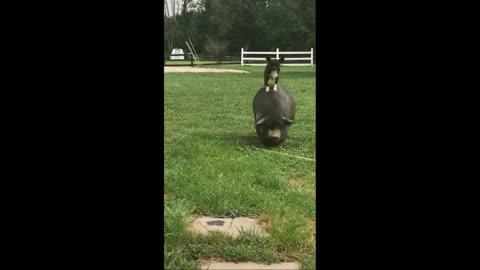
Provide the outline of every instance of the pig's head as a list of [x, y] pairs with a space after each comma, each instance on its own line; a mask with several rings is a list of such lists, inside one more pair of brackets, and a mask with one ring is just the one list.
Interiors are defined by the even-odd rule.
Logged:
[[294, 122], [283, 115], [277, 116], [279, 115], [266, 115], [264, 116], [258, 115], [256, 123], [256, 131], [262, 143], [268, 146], [275, 146], [280, 144], [286, 139], [288, 127]]

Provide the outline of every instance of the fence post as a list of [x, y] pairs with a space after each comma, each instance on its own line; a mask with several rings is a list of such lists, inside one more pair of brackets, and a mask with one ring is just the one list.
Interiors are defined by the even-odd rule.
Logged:
[[313, 48], [311, 48], [311, 67], [313, 67]]
[[191, 62], [191, 67], [195, 66], [193, 64], [193, 57], [191, 53], [189, 53]]
[[243, 56], [244, 50], [245, 49], [241, 48], [241, 66], [243, 66]]
[[279, 48], [277, 48], [276, 51], [276, 59], [279, 60]]

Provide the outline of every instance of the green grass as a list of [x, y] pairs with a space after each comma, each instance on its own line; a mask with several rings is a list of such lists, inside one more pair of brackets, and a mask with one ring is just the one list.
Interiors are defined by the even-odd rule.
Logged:
[[[235, 65], [225, 65], [218, 68], [235, 68], [250, 71], [246, 74], [232, 73], [164, 73], [165, 131], [164, 163], [165, 171], [164, 185], [166, 194], [164, 211], [165, 223], [164, 228], [165, 242], [164, 269], [200, 269], [199, 259], [220, 258], [229, 261], [253, 261], [261, 263], [270, 263], [295, 260], [301, 263], [303, 269], [315, 269], [315, 239], [314, 234], [315, 206], [315, 162], [266, 151], [255, 133], [252, 106], [253, 97], [262, 85], [264, 68]], [[280, 146], [267, 150], [298, 156], [315, 159], [315, 67], [282, 67], [279, 83], [289, 89], [296, 101], [297, 111], [294, 124], [290, 128], [287, 140]], [[268, 238], [247, 234], [235, 239], [222, 235], [194, 236], [185, 229], [194, 215], [221, 215], [230, 210], [238, 211], [241, 216], [260, 217], [267, 225]]]

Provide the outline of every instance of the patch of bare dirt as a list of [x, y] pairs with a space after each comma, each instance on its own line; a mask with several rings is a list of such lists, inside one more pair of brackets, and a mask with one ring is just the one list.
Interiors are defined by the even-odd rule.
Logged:
[[309, 227], [311, 227], [313, 231], [313, 235], [312, 240], [314, 244], [313, 244], [315, 247], [316, 243], [316, 220], [314, 217], [313, 219], [309, 219], [307, 222]]
[[188, 67], [182, 67], [184, 66], [179, 67], [165, 66], [164, 69], [164, 73], [183, 73], [187, 72], [192, 73], [250, 73], [247, 71], [234, 69], [230, 69], [210, 68]]
[[288, 185], [292, 187], [300, 187], [304, 185], [304, 181], [299, 178], [290, 178], [288, 181]]
[[307, 190], [307, 194], [314, 198], [315, 200], [316, 198], [316, 192], [315, 188], [308, 188]]
[[[313, 227], [314, 231], [316, 228], [316, 219], [312, 219], [308, 220], [308, 222], [309, 226]], [[314, 234], [316, 233], [315, 231]]]
[[289, 178], [287, 182], [288, 186], [292, 187], [297, 188], [301, 187], [307, 194], [315, 199], [316, 197], [316, 192], [315, 188], [308, 185], [305, 185], [305, 181], [299, 178]]

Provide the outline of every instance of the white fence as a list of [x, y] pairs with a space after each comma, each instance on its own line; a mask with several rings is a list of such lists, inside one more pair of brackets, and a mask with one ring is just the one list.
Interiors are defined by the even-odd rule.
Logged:
[[[265, 64], [253, 63], [244, 63], [245, 59], [246, 60], [266, 61], [265, 57], [244, 57], [244, 55], [269, 55], [267, 54], [275, 55], [278, 60], [281, 54], [291, 55], [295, 54], [296, 55], [309, 55], [309, 57], [285, 57], [285, 62], [281, 65], [288, 66], [313, 66], [313, 48], [309, 51], [288, 51], [280, 52], [278, 47], [275, 52], [259, 51], [245, 51], [241, 47], [241, 66], [247, 65], [256, 66], [265, 66]], [[309, 60], [309, 63], [284, 63], [290, 60]]]

